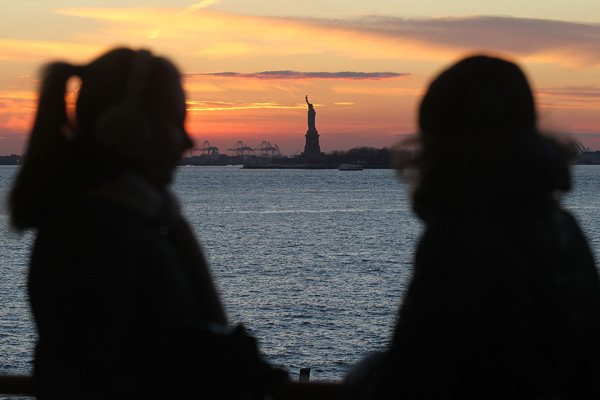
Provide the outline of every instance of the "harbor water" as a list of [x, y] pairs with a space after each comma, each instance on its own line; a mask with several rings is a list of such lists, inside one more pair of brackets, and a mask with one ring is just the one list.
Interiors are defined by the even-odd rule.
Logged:
[[[251, 170], [228, 166], [224, 167], [183, 167], [179, 169], [173, 188], [180, 200], [184, 212], [201, 242], [232, 323], [243, 323], [258, 339], [262, 351], [271, 362], [289, 370], [293, 377], [302, 368], [311, 368], [311, 380], [340, 381], [355, 363], [371, 352], [383, 349], [388, 342], [397, 310], [410, 277], [413, 252], [423, 226], [411, 211], [407, 184], [397, 179], [393, 170], [340, 171], [336, 170]], [[28, 256], [33, 237], [30, 232], [20, 236], [10, 231], [6, 205], [2, 204], [0, 211], [0, 272], [0, 373], [30, 374], [35, 334], [26, 298], [26, 287]], [[600, 166], [577, 166], [573, 168], [574, 190], [563, 198], [563, 205], [574, 214], [588, 238], [597, 260], [600, 252]], [[5, 198], [17, 169], [13, 166], [0, 166], [0, 195]]]

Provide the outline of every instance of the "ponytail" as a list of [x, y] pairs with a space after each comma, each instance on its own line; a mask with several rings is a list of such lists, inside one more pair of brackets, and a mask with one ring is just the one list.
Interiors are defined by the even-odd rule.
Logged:
[[65, 129], [70, 129], [66, 108], [65, 96], [67, 81], [73, 76], [83, 76], [83, 68], [66, 63], [58, 62], [49, 65], [44, 69], [35, 121], [30, 136], [24, 162], [17, 176], [9, 198], [9, 205], [11, 213], [11, 225], [19, 231], [36, 226], [44, 216], [64, 187], [60, 182], [65, 171], [71, 142], [66, 138], [64, 133]]
[[28, 153], [32, 150], [36, 149], [39, 142], [48, 144], [55, 143], [59, 138], [54, 135], [61, 134], [60, 130], [63, 126], [68, 124], [65, 97], [67, 81], [73, 76], [81, 76], [83, 68], [66, 63], [58, 62], [49, 65], [44, 69], [37, 113], [29, 144]]

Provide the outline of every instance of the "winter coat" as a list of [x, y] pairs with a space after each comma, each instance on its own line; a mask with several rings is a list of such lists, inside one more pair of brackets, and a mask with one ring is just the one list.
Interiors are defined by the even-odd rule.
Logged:
[[36, 390], [40, 399], [67, 398], [117, 399], [156, 398], [240, 398], [261, 384], [266, 366], [260, 359], [255, 341], [240, 329], [233, 331], [227, 327], [227, 320], [199, 245], [170, 193], [158, 190], [138, 175], [127, 174], [92, 188], [56, 210], [39, 226], [30, 261], [29, 290], [31, 305], [39, 336], [35, 354], [34, 371]]
[[566, 212], [554, 206], [542, 207], [516, 215], [498, 214], [437, 218], [428, 222], [417, 249], [413, 276], [400, 309], [391, 347], [385, 356], [377, 393], [380, 398], [426, 399], [433, 398], [549, 398], [597, 398], [600, 373], [600, 287], [594, 261], [586, 241], [574, 219]]

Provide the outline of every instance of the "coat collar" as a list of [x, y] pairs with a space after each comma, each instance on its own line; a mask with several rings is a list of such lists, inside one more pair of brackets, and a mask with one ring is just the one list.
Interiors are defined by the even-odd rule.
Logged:
[[175, 217], [180, 215], [180, 208], [177, 200], [168, 188], [159, 189], [142, 176], [135, 173], [128, 172], [106, 182], [100, 184], [91, 188], [88, 193], [91, 197], [101, 200], [107, 203], [128, 209], [148, 219], [167, 219], [167, 221]]

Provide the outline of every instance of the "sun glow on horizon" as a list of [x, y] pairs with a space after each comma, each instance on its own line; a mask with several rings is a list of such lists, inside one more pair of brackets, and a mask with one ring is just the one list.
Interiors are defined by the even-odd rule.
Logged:
[[[34, 29], [16, 31], [9, 35], [0, 33], [0, 83], [0, 145], [0, 153], [21, 152], [34, 114], [39, 71], [43, 64], [61, 59], [81, 65], [116, 45], [147, 48], [174, 61], [181, 71], [188, 99], [189, 125], [193, 135], [200, 141], [203, 135], [212, 140], [263, 136], [272, 143], [281, 137], [292, 148], [302, 141], [306, 125], [305, 94], [316, 104], [317, 124], [325, 149], [346, 149], [351, 145], [394, 142], [398, 134], [416, 132], [416, 110], [431, 78], [460, 57], [478, 52], [507, 57], [524, 67], [532, 81], [539, 107], [544, 115], [591, 145], [600, 148], [600, 140], [582, 135], [600, 131], [600, 23], [534, 18], [526, 13], [516, 16], [472, 14], [416, 17], [412, 16], [365, 14], [313, 17], [300, 12], [283, 17], [269, 12], [232, 13], [230, 3], [214, 0], [164, 3], [165, 7], [131, 7], [139, 3], [125, 0], [122, 7], [92, 7], [84, 0], [76, 7], [45, 5], [44, 20]], [[262, 9], [260, 2], [253, 5], [256, 10]], [[600, 22], [600, 10], [595, 21]]]

